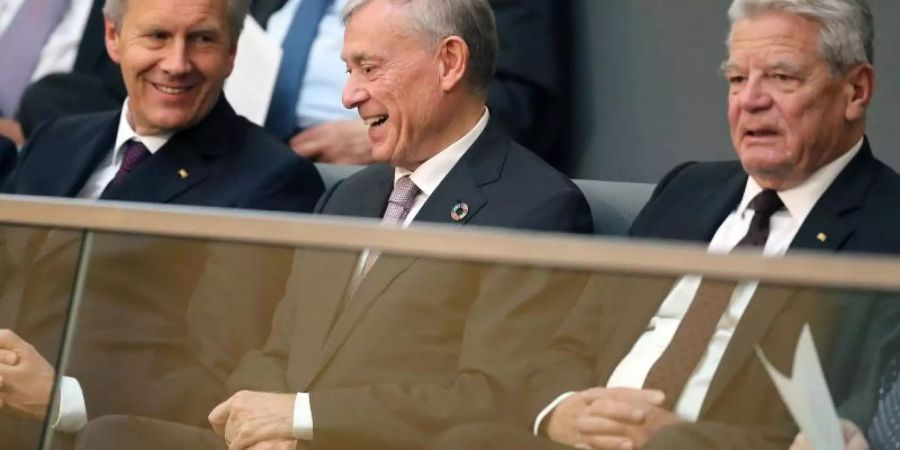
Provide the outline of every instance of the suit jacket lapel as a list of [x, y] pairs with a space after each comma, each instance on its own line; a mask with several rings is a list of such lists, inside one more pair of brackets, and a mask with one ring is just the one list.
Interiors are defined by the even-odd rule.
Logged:
[[672, 216], [679, 218], [661, 226], [661, 231], [656, 238], [702, 242], [708, 243], [729, 214], [735, 210], [741, 199], [746, 186], [747, 176], [742, 170], [728, 178], [722, 185], [706, 190], [697, 197], [697, 201], [693, 206], [687, 205], [680, 205], [682, 212]]
[[[482, 187], [500, 180], [511, 140], [492, 118], [483, 132], [438, 186], [423, 206], [415, 218], [415, 222], [430, 222], [462, 225], [470, 222], [488, 202], [482, 191]], [[468, 213], [460, 220], [454, 220], [450, 213], [456, 204], [465, 203], [468, 207]]]
[[863, 206], [868, 191], [874, 180], [872, 174], [878, 166], [866, 139], [860, 151], [834, 181], [818, 201], [804, 222], [791, 245], [791, 249], [807, 249], [836, 251], [841, 249], [852, 235], [855, 229], [853, 214]]
[[209, 176], [211, 164], [226, 153], [231, 146], [231, 136], [229, 131], [235, 128], [234, 124], [238, 120], [236, 114], [222, 97], [207, 117], [194, 127], [177, 133], [155, 154], [138, 166], [118, 185], [109, 189], [103, 194], [102, 199], [134, 201], [157, 203], [168, 203]]
[[368, 311], [373, 304], [384, 292], [393, 281], [412, 265], [417, 258], [386, 255], [381, 255], [370, 271], [360, 282], [355, 292], [347, 292], [343, 311], [339, 312], [333, 329], [328, 336], [320, 353], [320, 358], [313, 371], [303, 381], [304, 390], [315, 380], [315, 376], [323, 370], [354, 331], [356, 325]]
[[55, 187], [47, 189], [46, 195], [74, 198], [78, 195], [101, 161], [113, 151], [121, 110], [115, 113], [109, 112], [108, 120], [104, 117], [94, 138], [82, 144], [83, 151], [77, 151], [67, 152], [65, 164], [53, 164], [60, 169], [53, 174], [43, 178], [48, 182], [54, 183]]

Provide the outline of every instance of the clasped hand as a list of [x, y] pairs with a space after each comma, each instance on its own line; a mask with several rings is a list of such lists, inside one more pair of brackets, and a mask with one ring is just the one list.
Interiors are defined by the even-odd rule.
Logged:
[[208, 417], [214, 431], [228, 442], [230, 450], [242, 450], [246, 449], [259, 450], [293, 449], [296, 445], [293, 432], [293, 415], [295, 395], [241, 391], [216, 407]]
[[35, 348], [12, 331], [4, 329], [0, 331], [0, 411], [9, 412], [32, 419], [42, 421], [46, 416], [54, 381], [55, 373], [54, 369], [47, 361]]
[[681, 421], [677, 416], [661, 407], [665, 398], [661, 391], [620, 388], [593, 388], [572, 395], [559, 404], [550, 415], [547, 430], [548, 436], [555, 441], [582, 449], [607, 450], [627, 450], [640, 449], [663, 427]]

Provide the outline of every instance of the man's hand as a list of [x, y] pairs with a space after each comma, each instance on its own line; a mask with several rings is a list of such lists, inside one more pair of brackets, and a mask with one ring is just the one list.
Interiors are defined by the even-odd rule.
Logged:
[[0, 330], [0, 410], [10, 410], [14, 413], [36, 420], [43, 421], [46, 416], [54, 381], [55, 373], [54, 369], [37, 351], [34, 347], [9, 330]]
[[672, 413], [660, 407], [664, 400], [664, 395], [661, 391], [620, 388], [595, 388], [583, 392], [584, 397], [591, 403], [576, 420], [575, 428], [582, 442], [580, 447], [601, 450], [625, 450], [642, 448], [662, 427], [679, 422], [679, 418]]
[[[231, 443], [230, 450], [240, 450], [257, 448], [253, 446], [269, 441], [294, 441], [293, 420], [295, 394], [278, 394], [241, 391], [215, 408], [209, 415], [209, 420], [215, 432]], [[282, 448], [280, 447], [260, 447], [264, 448]]]
[[294, 136], [290, 141], [290, 145], [295, 152], [309, 159], [325, 163], [356, 164], [363, 165], [372, 163], [371, 144], [368, 137], [368, 127], [359, 119], [339, 121], [324, 123], [306, 130]]
[[17, 122], [12, 120], [0, 118], [0, 135], [2, 135], [13, 141], [16, 145], [21, 147], [24, 143], [25, 140], [23, 131], [20, 124]]
[[[847, 420], [841, 420], [841, 425], [844, 442], [844, 450], [869, 450], [869, 445], [863, 434], [855, 424]], [[789, 450], [812, 450], [812, 446], [804, 433], [799, 433]]]
[[547, 437], [556, 442], [571, 446], [579, 446], [582, 442], [581, 435], [577, 430], [575, 425], [576, 421], [586, 410], [591, 405], [583, 390], [568, 397], [558, 404], [544, 420], [547, 420], [546, 431]]

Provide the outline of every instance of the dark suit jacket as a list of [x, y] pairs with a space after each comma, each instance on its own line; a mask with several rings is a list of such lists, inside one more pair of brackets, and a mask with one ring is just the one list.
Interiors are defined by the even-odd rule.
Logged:
[[[207, 242], [105, 233], [97, 235], [93, 245], [70, 372], [82, 383], [91, 417], [115, 413], [139, 414], [200, 424], [223, 394], [224, 381], [245, 351], [263, 344], [291, 257], [287, 249], [245, 248]], [[315, 167], [254, 125], [237, 115], [222, 100], [205, 120], [193, 128], [175, 134], [165, 146], [135, 169], [121, 184], [107, 191], [102, 198], [111, 200], [307, 212], [311, 211], [324, 188]], [[0, 325], [10, 326], [35, 346], [54, 363], [70, 299], [81, 235], [59, 231], [6, 229], [3, 236], [4, 287], [0, 301]], [[111, 112], [62, 119], [44, 124], [29, 140], [6, 190], [16, 194], [75, 197], [100, 161], [112, 151], [120, 114]], [[230, 322], [210, 320], [210, 309], [220, 315], [239, 314], [243, 326], [225, 331], [215, 329]], [[224, 341], [211, 339], [227, 333], [240, 343], [223, 348], [208, 345]], [[270, 277], [276, 278], [271, 286], [258, 286]], [[203, 368], [184, 371], [196, 364], [198, 356]]]
[[[491, 393], [489, 387], [516, 388], [530, 347], [541, 344], [581, 288], [581, 276], [550, 270], [497, 267], [489, 265], [382, 254], [355, 291], [345, 297], [345, 290], [359, 259], [358, 253], [333, 251], [301, 252], [296, 259], [288, 292], [275, 315], [272, 334], [264, 350], [249, 353], [230, 381], [231, 388], [281, 392], [310, 392], [315, 434], [310, 448], [418, 448], [433, 435], [454, 424], [497, 417], [507, 402]], [[591, 218], [584, 198], [571, 182], [511, 140], [493, 122], [429, 198], [413, 222], [454, 223], [450, 217], [451, 206], [460, 201], [468, 202], [469, 214], [458, 225], [499, 226], [534, 230], [589, 232]], [[322, 198], [320, 213], [378, 218], [384, 212], [394, 179], [392, 167], [372, 166], [339, 184]]]
[[[490, 87], [488, 103], [492, 113], [507, 129], [515, 140], [551, 162], [559, 162], [560, 142], [564, 111], [562, 69], [563, 63], [560, 50], [562, 30], [559, 26], [559, 2], [552, 0], [489, 0], [495, 14], [500, 46], [495, 79]], [[254, 0], [251, 5], [251, 13], [257, 21], [265, 26], [272, 15], [283, 7], [287, 0]]]
[[[881, 312], [885, 303], [860, 299], [848, 293], [777, 286], [760, 286], [739, 324], [716, 373], [702, 407], [699, 425], [669, 427], [652, 444], [664, 448], [706, 448], [712, 446], [759, 448], [789, 444], [794, 432], [792, 421], [753, 349], [757, 343], [781, 370], [789, 368], [801, 326], [808, 321], [825, 360], [836, 401], [846, 397], [846, 385], [842, 384], [865, 358], [862, 354], [863, 333], [875, 320], [896, 321], [898, 315], [886, 319]], [[530, 421], [559, 394], [604, 384], [635, 343], [673, 285], [673, 279], [598, 275], [593, 278], [569, 317], [564, 321], [547, 352], [536, 360], [526, 391], [526, 415]], [[900, 195], [900, 176], [874, 158], [867, 144], [824, 194], [805, 221], [790, 248], [863, 253], [900, 253], [900, 241], [892, 231], [900, 224], [900, 216], [892, 205]], [[683, 164], [665, 177], [631, 229], [632, 237], [708, 242], [741, 198], [747, 177], [738, 162]], [[824, 232], [829, 238], [823, 243], [815, 237]]]
[[[208, 116], [196, 126], [177, 133], [164, 147], [130, 173], [126, 180], [103, 194], [101, 199], [190, 205], [292, 211], [311, 211], [323, 189], [322, 182], [313, 164], [295, 154], [261, 129], [236, 114], [224, 99], [220, 100]], [[76, 197], [101, 160], [113, 151], [121, 110], [61, 119], [47, 123], [34, 133], [24, 146], [16, 169], [6, 184], [5, 192], [15, 194], [69, 197]], [[180, 174], [181, 169], [189, 175], [183, 178]]]

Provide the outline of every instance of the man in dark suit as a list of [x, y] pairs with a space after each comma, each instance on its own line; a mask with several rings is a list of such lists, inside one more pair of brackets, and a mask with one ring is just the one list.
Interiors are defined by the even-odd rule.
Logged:
[[[210, 419], [217, 433], [139, 418], [113, 417], [93, 421], [79, 439], [80, 448], [220, 448], [227, 442], [236, 449], [256, 445], [293, 448], [298, 440], [313, 448], [418, 448], [440, 431], [452, 425], [505, 414], [503, 395], [489, 394], [492, 384], [512, 389], [520, 383], [528, 349], [543, 342], [581, 288], [582, 276], [528, 268], [498, 268], [488, 265], [362, 252], [300, 251], [296, 257], [287, 292], [276, 313], [269, 341], [262, 350], [249, 353], [228, 382], [233, 395], [212, 411]], [[356, 108], [368, 126], [375, 159], [391, 164], [371, 166], [338, 184], [323, 197], [317, 209], [322, 214], [382, 218], [383, 224], [397, 226], [423, 222], [588, 233], [591, 228], [587, 202], [570, 181], [510, 139], [485, 107], [486, 89], [492, 78], [496, 44], [490, 8], [485, 0], [442, 2], [373, 0], [350, 2], [343, 57], [351, 71], [343, 101], [348, 108]], [[452, 28], [449, 37], [437, 29], [412, 27], [434, 13], [437, 6]], [[549, 284], [554, 294], [533, 295]]]
[[[546, 160], [556, 160], [562, 122], [562, 87], [560, 48], [560, 30], [557, 25], [558, 5], [550, 0], [489, 0], [496, 17], [500, 47], [496, 74], [489, 91], [487, 103], [495, 117], [507, 128], [514, 140], [540, 155]], [[330, 93], [328, 76], [336, 87], [342, 67], [336, 56], [323, 51], [335, 42], [331, 34], [338, 32], [339, 12], [348, 0], [324, 0], [324, 11], [308, 5], [322, 0], [303, 0], [297, 8], [296, 3], [285, 0], [255, 0], [251, 6], [251, 14], [277, 39], [300, 39], [290, 31], [294, 27], [310, 27], [298, 14], [321, 14], [321, 19], [310, 20], [317, 28], [295, 57], [306, 55], [305, 67], [307, 84], [298, 83], [300, 100], [280, 110], [274, 102], [270, 114], [289, 115], [287, 132], [270, 120], [266, 127], [289, 142], [299, 154], [325, 162], [364, 164], [373, 163], [365, 135], [366, 129], [357, 122], [330, 109], [339, 107], [336, 101], [332, 106], [328, 100], [337, 96]], [[295, 43], [283, 42], [284, 49], [294, 48]], [[289, 64], [283, 64], [282, 70], [291, 70]]]
[[[720, 282], [689, 275], [678, 280], [605, 275], [595, 275], [545, 351], [535, 359], [522, 398], [529, 431], [489, 426], [456, 430], [435, 445], [439, 448], [565, 448], [569, 446], [603, 449], [650, 448], [785, 448], [796, 431], [790, 416], [753, 349], [758, 345], [781, 371], [789, 367], [802, 325], [809, 323], [828, 371], [836, 401], [847, 396], [845, 380], [863, 359], [864, 331], [898, 319], [886, 304], [818, 290]], [[840, 15], [798, 2], [753, 2], [735, 0], [730, 11], [732, 26], [724, 72], [729, 82], [729, 119], [733, 143], [741, 162], [690, 163], [669, 172], [631, 228], [632, 237], [707, 242], [711, 252], [727, 252], [737, 247], [760, 248], [770, 256], [801, 249], [859, 253], [900, 253], [900, 243], [894, 231], [900, 223], [893, 204], [900, 195], [900, 176], [874, 157], [864, 137], [865, 117], [873, 86], [871, 14], [864, 2], [838, 0]], [[838, 40], [822, 39], [824, 30], [837, 30]], [[854, 48], [842, 54], [830, 47]]]
[[[6, 187], [8, 193], [124, 201], [304, 212], [311, 211], [324, 188], [315, 167], [256, 126], [236, 115], [221, 95], [223, 82], [231, 71], [240, 28], [247, 9], [246, 2], [231, 0], [196, 1], [146, 0], [128, 2], [107, 0], [105, 34], [111, 57], [119, 63], [130, 95], [120, 111], [69, 117], [45, 123], [30, 138]], [[160, 371], [142, 371], [137, 368], [178, 366], [166, 354], [190, 354], [192, 348], [184, 327], [189, 305], [214, 248], [204, 243], [108, 236], [98, 239], [93, 263], [99, 271], [86, 281], [90, 295], [81, 321], [92, 334], [82, 336], [71, 374], [82, 381], [89, 409], [95, 413], [136, 411], [120, 407], [130, 390], [111, 395], [108, 380], [127, 380], [125, 386], [141, 389], [141, 380], [160, 376]], [[1, 367], [3, 409], [40, 420], [46, 417], [54, 362], [71, 287], [56, 269], [76, 260], [81, 239], [66, 233], [34, 231], [31, 236], [8, 239], [6, 247], [21, 247], [17, 289], [4, 290], [3, 306], [18, 312], [3, 317], [3, 327], [14, 326], [15, 333], [4, 331], [3, 348], [23, 355], [16, 365]], [[84, 408], [75, 407], [78, 418], [66, 424], [66, 415], [60, 414], [61, 429], [83, 427]], [[156, 357], [147, 362], [144, 349], [156, 346]], [[247, 323], [248, 335], [258, 334], [257, 323]], [[264, 337], [270, 317], [261, 319]], [[268, 310], [263, 297], [258, 304], [260, 311]], [[92, 372], [110, 362], [103, 374]]]

